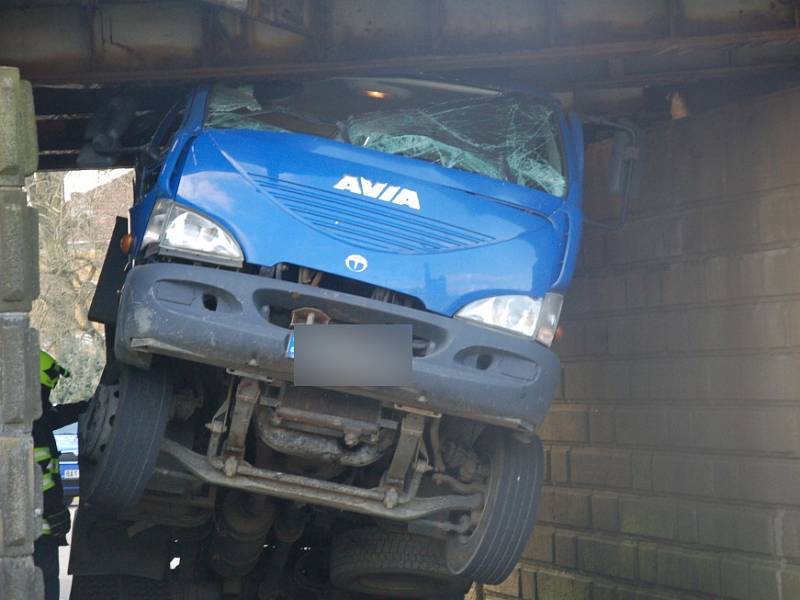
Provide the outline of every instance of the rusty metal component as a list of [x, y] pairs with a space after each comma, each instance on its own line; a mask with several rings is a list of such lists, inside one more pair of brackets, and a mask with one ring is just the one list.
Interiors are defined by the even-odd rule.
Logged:
[[[551, 89], [571, 90], [589, 80], [604, 88], [645, 85], [669, 75], [683, 81], [729, 73], [752, 73], [754, 69], [785, 67], [795, 62], [800, 33], [795, 2], [759, 0], [735, 3], [728, 0], [648, 2], [632, 3], [627, 0], [607, 0], [592, 2], [510, 2], [506, 0], [425, 2], [379, 3], [368, 0], [328, 0], [321, 5], [305, 0], [262, 2], [239, 0], [141, 0], [137, 2], [106, 0], [101, 3], [17, 1], [0, 8], [0, 62], [21, 66], [27, 76], [40, 83], [71, 83], [180, 81], [232, 77], [322, 75], [424, 71], [452, 72], [487, 69]], [[63, 111], [64, 116], [92, 112], [74, 109]]]
[[397, 429], [397, 421], [382, 418], [380, 404], [374, 400], [334, 391], [315, 388], [298, 388], [288, 385], [277, 399], [268, 399], [265, 403], [274, 409], [270, 416], [272, 425], [295, 428], [304, 431], [337, 437], [348, 437], [352, 440], [373, 443], [378, 441], [377, 435], [381, 429]]
[[439, 485], [447, 485], [456, 492], [462, 494], [481, 493], [485, 492], [485, 485], [479, 482], [475, 482], [465, 483], [451, 476], [444, 473], [435, 473], [432, 477], [433, 482]]
[[228, 492], [224, 499], [220, 518], [216, 522], [217, 526], [210, 541], [211, 555], [210, 560], [212, 568], [219, 574], [226, 577], [243, 576], [251, 571], [261, 555], [266, 537], [273, 524], [275, 517], [275, 506], [272, 500], [262, 495], [253, 495], [233, 490]]
[[287, 455], [282, 465], [282, 471], [289, 473], [303, 475], [316, 479], [331, 480], [343, 474], [347, 467], [334, 463], [328, 463], [322, 462], [316, 459], [308, 459]]
[[481, 464], [480, 459], [477, 454], [473, 450], [451, 440], [447, 440], [443, 445], [443, 458], [446, 466], [451, 469], [457, 471], [457, 479], [462, 482], [471, 483], [481, 475]]
[[317, 271], [306, 267], [299, 267], [298, 280], [300, 283], [313, 286], [318, 287], [321, 281], [323, 274], [321, 271]]
[[363, 467], [371, 464], [378, 460], [384, 453], [385, 447], [374, 444], [363, 444], [353, 449], [343, 448], [336, 438], [282, 428], [271, 424], [269, 414], [267, 410], [258, 411], [256, 418], [258, 436], [264, 444], [276, 451], [292, 456], [350, 467]]
[[[21, 9], [22, 1], [6, 9], [4, 33], [11, 39], [0, 45], [0, 57], [13, 64], [23, 57], [23, 66], [35, 65], [46, 68], [45, 57], [60, 59], [53, 67], [91, 66], [95, 69], [147, 68], [157, 65], [158, 58], [167, 66], [200, 64], [199, 49], [204, 46], [217, 48], [216, 62], [229, 63], [236, 58], [232, 48], [240, 47], [242, 64], [257, 58], [306, 60], [331, 55], [343, 57], [368, 56], [372, 59], [407, 55], [409, 43], [443, 57], [465, 51], [501, 51], [597, 44], [614, 41], [668, 39], [759, 31], [784, 31], [796, 26], [793, 6], [762, 0], [748, 3], [746, 11], [726, 0], [628, 3], [616, 0], [602, 2], [536, 3], [514, 9], [506, 2], [481, 2], [481, 11], [465, 9], [462, 3], [447, 2], [441, 5], [434, 20], [422, 3], [400, 3], [390, 8], [367, 1], [335, 0], [326, 3], [326, 19], [310, 12], [307, 0], [281, 1], [281, 11], [274, 10], [275, 3], [236, 0], [207, 0], [205, 5], [190, 0], [165, 2], [153, 0], [127, 5], [119, 0], [84, 6], [75, 5]], [[12, 45], [26, 33], [53, 31], [53, 24], [61, 22], [63, 29], [58, 36], [50, 35], [51, 48], [36, 48], [25, 55]], [[150, 29], [133, 29], [149, 15], [153, 17]], [[203, 18], [215, 23], [205, 30], [199, 26]], [[160, 39], [170, 39], [170, 47], [155, 44]], [[160, 20], [182, 18], [180, 25]], [[276, 41], [276, 28], [286, 32]], [[214, 4], [240, 12], [219, 10]], [[316, 33], [317, 41], [308, 38]], [[162, 37], [173, 32], [173, 38]]]
[[[750, 0], [746, 2], [673, 0], [632, 3], [628, 0], [585, 2], [510, 2], [506, 0], [379, 3], [369, 0], [327, 0], [320, 5], [308, 0], [265, 2], [238, 0], [157, 0], [85, 2], [48, 2], [44, 0], [19, 0], [0, 6], [0, 63], [16, 65], [37, 84], [87, 84], [91, 89], [78, 90], [73, 86], [36, 88], [41, 157], [44, 168], [73, 168], [88, 119], [105, 102], [112, 86], [93, 85], [140, 81], [149, 88], [138, 93], [151, 99], [170, 95], [161, 89], [153, 93], [152, 84], [227, 78], [327, 76], [425, 71], [458, 77], [468, 70], [472, 79], [504, 80], [564, 93], [581, 112], [625, 114], [651, 108], [644, 88], [746, 76], [768, 87], [772, 77], [798, 78], [794, 72], [800, 47], [800, 12], [795, 1]], [[68, 100], [73, 92], [84, 94], [78, 102]]]
[[[419, 490], [422, 480], [423, 475], [433, 469], [426, 460], [417, 460], [414, 466], [410, 482], [408, 486], [402, 494], [396, 494], [396, 503], [388, 499], [388, 492], [384, 503], [391, 508], [397, 504], [405, 504], [415, 499]], [[389, 488], [390, 491], [395, 491], [395, 488]]]
[[[290, 328], [298, 324], [304, 324], [308, 325], [315, 324], [328, 324], [330, 321], [330, 317], [321, 310], [315, 308], [303, 307], [305, 308], [294, 309], [291, 314]], [[314, 280], [312, 279], [305, 283], [310, 283]]]
[[[434, 419], [438, 419], [441, 418], [442, 414], [434, 411], [408, 405], [395, 404], [394, 407], [396, 409], [402, 411], [406, 413], [410, 413], [420, 415]], [[420, 401], [424, 402], [425, 401], [424, 397], [420, 397]]]
[[253, 411], [260, 397], [260, 384], [256, 380], [242, 379], [238, 385], [235, 397], [236, 402], [231, 413], [228, 435], [225, 446], [225, 454], [241, 457], [245, 448], [246, 437]]
[[[247, 434], [254, 409], [260, 398], [261, 394], [260, 384], [258, 380], [241, 378], [237, 385], [232, 381], [229, 387], [226, 400], [222, 403], [211, 420], [206, 426], [211, 433], [207, 450], [208, 459], [221, 457], [225, 465], [225, 472], [232, 477], [236, 472], [237, 465], [243, 458]], [[234, 394], [234, 384], [236, 390]]]
[[[352, 441], [347, 445], [351, 446], [361, 440], [373, 443], [377, 442], [377, 435], [380, 430], [377, 417], [374, 422], [364, 421], [328, 413], [314, 413], [309, 411], [288, 406], [281, 406], [265, 413], [273, 425], [294, 425], [303, 430], [312, 430], [329, 435], [341, 435]], [[341, 407], [346, 410], [347, 406]], [[376, 402], [376, 407], [380, 409]]]
[[207, 450], [207, 454], [209, 458], [214, 457], [218, 455], [226, 428], [225, 423], [230, 404], [232, 389], [230, 389], [227, 398], [220, 406], [210, 422], [206, 426], [211, 433], [209, 443]]
[[[251, 13], [239, 15], [190, 1], [160, 2], [154, 0], [127, 5], [118, 1], [83, 7], [76, 5], [23, 10], [5, 9], [0, 24], [0, 61], [22, 66], [30, 77], [44, 83], [179, 80], [221, 77], [314, 74], [332, 75], [417, 69], [444, 71], [539, 66], [574, 60], [598, 63], [623, 59], [624, 64], [605, 65], [604, 79], [610, 83], [621, 74], [643, 72], [643, 66], [660, 73], [686, 69], [681, 52], [705, 52], [702, 68], [724, 67], [730, 59], [738, 67], [792, 60], [793, 49], [788, 43], [799, 39], [793, 17], [734, 22], [716, 1], [718, 21], [689, 13], [668, 31], [668, 15], [662, 10], [652, 11], [652, 3], [641, 3], [652, 14], [632, 13], [628, 2], [615, 14], [613, 2], [602, 3], [602, 15], [567, 13], [553, 20], [553, 35], [547, 36], [546, 16], [533, 11], [512, 22], [499, 17], [507, 11], [498, 11], [493, 19], [481, 19], [478, 13], [454, 10], [442, 15], [443, 28], [431, 33], [428, 11], [415, 11], [402, 4], [390, 11], [373, 3], [351, 2], [355, 10], [343, 18], [344, 3], [330, 0], [328, 9], [341, 16], [325, 20], [321, 10], [297, 19], [280, 21]], [[784, 42], [784, 52], [760, 57], [753, 45]], [[410, 56], [404, 51], [410, 39], [429, 51]], [[211, 47], [217, 50], [214, 63], [203, 65], [200, 56]], [[38, 44], [35, 52], [21, 42], [40, 39], [47, 34], [49, 43]], [[713, 56], [732, 47], [742, 49], [734, 57]], [[551, 46], [532, 42], [553, 38]], [[107, 36], [109, 24], [113, 22], [114, 38]], [[570, 8], [593, 4], [572, 2]], [[201, 27], [204, 18], [214, 25]], [[316, 23], [326, 27], [314, 33]], [[336, 49], [324, 48], [327, 41]], [[573, 69], [569, 64], [562, 77]], [[156, 43], [167, 38], [171, 44]]]
[[431, 448], [433, 456], [434, 468], [435, 472], [444, 472], [445, 468], [444, 459], [442, 454], [440, 436], [441, 418], [437, 418], [433, 422], [430, 429]]
[[262, 442], [275, 451], [305, 460], [350, 467], [362, 467], [373, 463], [379, 459], [391, 445], [395, 437], [396, 422], [382, 417], [380, 404], [373, 400], [328, 390], [286, 386], [277, 397], [264, 399], [255, 416], [256, 431]]
[[420, 444], [425, 427], [425, 417], [415, 413], [409, 413], [404, 416], [401, 426], [399, 437], [393, 458], [385, 474], [385, 481], [388, 486], [402, 489], [405, 484], [405, 480], [412, 462], [416, 460], [420, 448]]
[[[444, 58], [439, 56], [406, 57], [365, 62], [259, 64], [255, 66], [205, 67], [189, 69], [86, 73], [76, 72], [58, 74], [32, 73], [33, 77], [49, 84], [67, 83], [168, 81], [290, 76], [294, 75], [319, 76], [324, 74], [349, 75], [412, 70], [451, 73], [480, 69], [517, 68], [535, 72], [538, 67], [552, 67], [562, 61], [588, 62], [594, 58], [601, 62], [604, 56], [607, 61], [619, 56], [633, 61], [640, 55], [670, 55], [682, 52], [691, 53], [720, 52], [728, 47], [745, 47], [749, 45], [777, 44], [795, 48], [800, 38], [800, 30], [717, 36], [695, 40], [656, 40], [648, 43], [636, 42], [610, 43], [595, 47], [589, 45], [529, 52], [514, 52], [506, 54], [462, 55]], [[657, 83], [691, 81], [701, 78], [719, 78], [758, 73], [767, 70], [786, 69], [792, 65], [792, 55], [788, 52], [781, 60], [773, 59], [725, 67], [699, 69], [695, 67], [649, 69], [644, 65], [625, 69], [636, 74], [614, 79], [606, 72], [593, 72], [591, 78], [573, 76], [568, 78], [569, 70], [561, 69], [562, 77], [544, 80], [539, 84], [555, 91], [566, 91], [590, 86], [611, 89]], [[536, 81], [536, 76], [529, 76], [532, 83]]]
[[171, 440], [165, 440], [160, 450], [176, 460], [201, 479], [210, 484], [291, 500], [398, 521], [409, 521], [449, 511], [469, 511], [481, 509], [483, 499], [482, 494], [437, 496], [411, 499], [390, 509], [385, 506], [386, 488], [367, 489], [257, 468], [245, 463], [239, 463], [236, 476], [228, 477], [222, 472], [223, 462], [218, 458], [209, 459], [186, 448]]

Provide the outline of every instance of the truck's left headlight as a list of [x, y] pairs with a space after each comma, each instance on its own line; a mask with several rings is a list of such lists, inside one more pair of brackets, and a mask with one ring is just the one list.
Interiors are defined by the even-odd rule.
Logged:
[[458, 311], [455, 316], [474, 321], [532, 338], [547, 346], [552, 344], [557, 328], [564, 296], [556, 293], [547, 293], [542, 299], [521, 295], [510, 295], [490, 297], [472, 302]]
[[153, 243], [157, 244], [160, 251], [201, 259], [206, 258], [216, 262], [239, 264], [243, 263], [243, 254], [239, 245], [224, 228], [210, 219], [188, 208], [169, 200], [159, 200], [153, 210], [143, 240], [143, 246]]

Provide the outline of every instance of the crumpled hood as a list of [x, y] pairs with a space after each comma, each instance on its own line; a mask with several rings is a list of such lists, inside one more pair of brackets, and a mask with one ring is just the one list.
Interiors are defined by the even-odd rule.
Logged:
[[[288, 262], [360, 280], [417, 297], [431, 310], [450, 315], [469, 301], [495, 293], [545, 294], [557, 276], [563, 255], [563, 235], [546, 217], [558, 207], [560, 200], [546, 194], [459, 171], [306, 135], [242, 130], [210, 130], [195, 138], [185, 161], [176, 200], [202, 210], [226, 227], [240, 243], [247, 262], [264, 265]], [[359, 271], [348, 265], [347, 258], [356, 255], [365, 259], [367, 266]]]
[[[206, 134], [224, 155], [240, 172], [265, 176], [291, 183], [298, 183], [324, 190], [330, 190], [332, 178], [337, 179], [342, 173], [349, 172], [358, 177], [365, 176], [375, 183], [385, 183], [389, 186], [431, 186], [428, 193], [467, 193], [478, 199], [509, 204], [544, 215], [549, 215], [563, 204], [562, 200], [546, 193], [463, 171], [441, 167], [432, 163], [383, 153], [317, 137], [291, 133], [279, 133], [244, 130], [210, 130]], [[313, 157], [313, 169], [303, 169], [310, 164], [309, 157]]]

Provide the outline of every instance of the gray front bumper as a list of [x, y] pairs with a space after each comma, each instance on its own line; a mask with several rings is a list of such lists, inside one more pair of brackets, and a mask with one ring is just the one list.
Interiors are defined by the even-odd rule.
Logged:
[[169, 356], [292, 382], [294, 365], [285, 355], [290, 330], [271, 323], [265, 316], [271, 306], [290, 310], [309, 306], [324, 311], [335, 322], [364, 323], [411, 323], [414, 335], [433, 341], [435, 349], [426, 356], [412, 359], [413, 385], [409, 387], [348, 388], [342, 391], [373, 398], [390, 405], [398, 404], [529, 430], [541, 423], [551, 403], [561, 368], [556, 355], [538, 343], [452, 318], [325, 289], [231, 271], [190, 265], [157, 263], [135, 267], [128, 274], [121, 293], [115, 341], [117, 359], [146, 369], [153, 354]]

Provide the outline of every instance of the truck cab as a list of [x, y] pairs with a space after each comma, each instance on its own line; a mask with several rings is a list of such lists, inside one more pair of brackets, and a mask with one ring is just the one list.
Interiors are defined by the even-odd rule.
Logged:
[[511, 573], [533, 529], [545, 463], [536, 431], [547, 413], [560, 377], [560, 363], [551, 346], [577, 258], [582, 228], [583, 137], [580, 121], [547, 95], [412, 78], [344, 77], [318, 81], [225, 81], [198, 85], [165, 115], [151, 140], [139, 153], [129, 230], [118, 237], [125, 265], [116, 278], [119, 302], [106, 327], [111, 341], [107, 370], [81, 428], [82, 505], [125, 522], [158, 516], [178, 534], [190, 522], [193, 552], [209, 561], [206, 572], [275, 589], [275, 567], [302, 559], [295, 548], [322, 548], [329, 567], [318, 577], [342, 593], [398, 597], [442, 597], [463, 594], [471, 582], [498, 583]]

